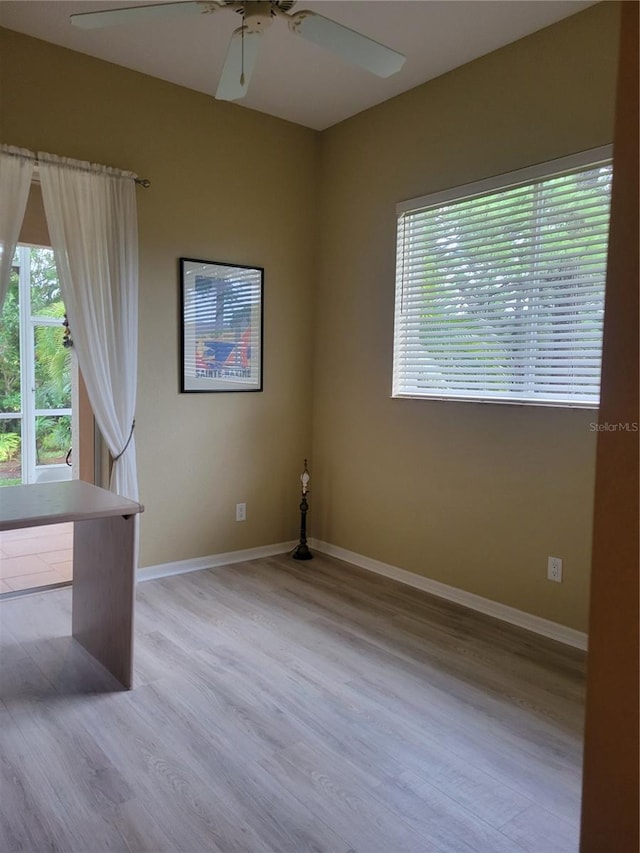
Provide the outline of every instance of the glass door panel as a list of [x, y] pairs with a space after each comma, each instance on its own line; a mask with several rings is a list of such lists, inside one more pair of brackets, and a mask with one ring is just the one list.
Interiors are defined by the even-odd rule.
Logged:
[[53, 254], [51, 248], [19, 246], [14, 259], [9, 292], [2, 310], [0, 333], [0, 485], [72, 479], [72, 469], [66, 462], [71, 446], [73, 381], [71, 350], [65, 346], [65, 314]]
[[21, 418], [1, 418], [0, 423], [0, 486], [11, 485], [18, 485], [23, 482], [22, 461]]
[[21, 375], [20, 352], [20, 307], [18, 273], [16, 269], [12, 269], [9, 288], [0, 318], [0, 485], [14, 485], [22, 482]]
[[29, 312], [32, 317], [42, 316], [58, 318], [61, 322], [65, 313], [52, 249], [43, 247], [34, 247], [27, 250], [28, 256], [30, 286], [29, 291]]
[[71, 447], [71, 419], [70, 415], [57, 416], [45, 415], [47, 416], [36, 415], [35, 419], [36, 459], [36, 468], [47, 465], [66, 465], [66, 459]]
[[72, 394], [71, 351], [64, 347], [64, 330], [59, 319], [55, 325], [43, 325], [37, 321], [33, 323], [34, 341], [34, 378], [35, 410], [56, 409], [71, 410]]

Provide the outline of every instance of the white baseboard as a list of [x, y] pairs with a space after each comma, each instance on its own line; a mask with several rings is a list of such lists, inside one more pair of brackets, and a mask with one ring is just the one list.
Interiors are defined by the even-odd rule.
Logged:
[[588, 638], [587, 634], [551, 621], [463, 590], [379, 561], [319, 540], [309, 539], [309, 545], [318, 551], [365, 569], [429, 593], [436, 596], [568, 645], [583, 650], [587, 649]]
[[136, 580], [140, 582], [179, 574], [193, 572], [261, 558], [283, 554], [293, 550], [297, 543], [297, 539], [290, 542], [286, 542], [223, 553], [156, 565], [137, 569]]

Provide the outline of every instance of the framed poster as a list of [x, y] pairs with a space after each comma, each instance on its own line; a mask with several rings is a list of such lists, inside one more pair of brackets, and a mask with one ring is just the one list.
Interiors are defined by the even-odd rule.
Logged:
[[180, 389], [182, 393], [262, 391], [262, 353], [264, 268], [184, 258], [180, 258], [181, 310], [181, 380]]

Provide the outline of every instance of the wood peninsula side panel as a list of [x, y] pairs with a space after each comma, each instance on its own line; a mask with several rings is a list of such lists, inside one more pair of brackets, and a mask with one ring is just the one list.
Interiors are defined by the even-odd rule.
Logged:
[[117, 516], [79, 521], [74, 524], [74, 581], [72, 613], [72, 635], [126, 687], [131, 689], [133, 678], [133, 628], [134, 616], [136, 515]]

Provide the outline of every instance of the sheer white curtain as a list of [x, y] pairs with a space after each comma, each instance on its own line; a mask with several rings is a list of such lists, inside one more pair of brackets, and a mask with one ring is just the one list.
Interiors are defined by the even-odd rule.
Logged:
[[137, 501], [138, 495], [135, 446], [133, 431], [136, 398], [138, 321], [138, 242], [134, 174], [39, 153], [39, 170], [46, 216], [75, 349], [97, 423], [114, 461], [110, 489], [119, 494]]
[[0, 309], [1, 309], [9, 286], [10, 270], [25, 212], [34, 166], [35, 158], [33, 153], [23, 149], [0, 144]]

